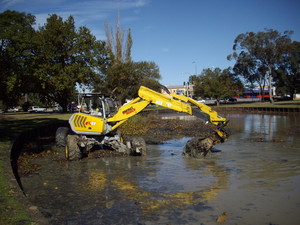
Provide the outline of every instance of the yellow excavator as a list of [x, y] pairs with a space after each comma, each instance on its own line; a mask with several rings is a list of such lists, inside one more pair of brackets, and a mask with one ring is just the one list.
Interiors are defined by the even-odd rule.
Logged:
[[[111, 98], [104, 97], [94, 94], [83, 94], [81, 97], [86, 100], [80, 104], [79, 112], [73, 114], [69, 120], [70, 129], [65, 127], [58, 128], [56, 134], [56, 145], [65, 147], [67, 160], [77, 160], [82, 158], [88, 154], [92, 148], [96, 146], [104, 148], [108, 148], [128, 155], [146, 155], [146, 144], [142, 137], [134, 138], [125, 142], [122, 140], [121, 135], [116, 129], [126, 121], [146, 108], [148, 105], [153, 104], [199, 117], [206, 123], [210, 123], [215, 125], [212, 134], [208, 137], [197, 138], [190, 141], [186, 145], [183, 153], [188, 156], [197, 157], [200, 155], [205, 155], [212, 149], [213, 145], [223, 142], [229, 138], [230, 131], [226, 126], [228, 121], [220, 116], [208, 106], [193, 99], [185, 96], [169, 93], [165, 95], [145, 87], [141, 86], [138, 92], [138, 97], [126, 104], [118, 108], [116, 102]], [[86, 103], [89, 98], [94, 100]]]

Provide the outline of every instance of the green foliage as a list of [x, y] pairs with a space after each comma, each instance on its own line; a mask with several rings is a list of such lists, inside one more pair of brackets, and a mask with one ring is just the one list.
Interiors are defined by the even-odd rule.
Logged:
[[23, 93], [30, 88], [33, 80], [31, 75], [32, 71], [33, 53], [35, 48], [35, 44], [32, 38], [35, 36], [35, 32], [32, 26], [35, 21], [35, 17], [30, 14], [21, 13], [14, 11], [9, 11], [9, 10], [0, 14], [0, 72], [1, 76], [0, 83], [0, 99], [8, 106], [15, 106]]
[[131, 49], [133, 45], [130, 28], [127, 33], [127, 38], [125, 42], [123, 39], [125, 31], [121, 30], [119, 16], [117, 21], [115, 31], [109, 28], [108, 24], [105, 24], [105, 28], [107, 40], [107, 47], [110, 58], [110, 65], [107, 70], [106, 76], [104, 76], [103, 82], [97, 83], [94, 82], [93, 88], [94, 86], [95, 91], [104, 93], [105, 94], [112, 94], [116, 97], [120, 104], [124, 103], [126, 99], [129, 99], [137, 97], [137, 92], [140, 86], [143, 85], [156, 90], [160, 85], [158, 81], [160, 78], [159, 69], [157, 65], [153, 62], [133, 62], [131, 58]]
[[154, 122], [153, 124], [154, 117], [152, 116], [144, 116], [140, 114], [137, 115], [131, 118], [123, 124], [121, 125], [120, 129], [123, 135], [145, 135], [150, 129], [154, 127]]
[[233, 49], [234, 53], [228, 56], [228, 59], [235, 59], [236, 61], [234, 68], [234, 72], [242, 76], [249, 82], [252, 84], [256, 82], [262, 87], [266, 84], [270, 85], [269, 86], [269, 92], [271, 97], [271, 101], [273, 102], [271, 89], [272, 89], [273, 80], [274, 72], [279, 66], [283, 59], [283, 57], [286, 53], [287, 47], [291, 42], [290, 35], [293, 33], [290, 31], [286, 31], [282, 34], [275, 30], [270, 29], [266, 29], [265, 32], [248, 32], [244, 34], [239, 34], [234, 41]]
[[0, 14], [0, 59], [1, 65], [0, 70], [1, 76], [0, 87], [2, 91], [0, 94], [0, 99], [8, 106], [15, 106], [20, 98], [26, 93], [37, 93], [43, 96], [42, 102], [49, 102], [54, 101], [59, 103], [62, 107], [66, 109], [67, 104], [75, 92], [75, 85], [89, 85], [100, 80], [107, 67], [108, 58], [107, 57], [105, 43], [97, 40], [86, 27], [80, 27], [76, 29], [73, 17], [71, 16], [65, 21], [60, 17], [54, 14], [49, 16], [47, 23], [36, 31], [32, 27], [35, 21], [35, 17], [29, 14], [14, 12], [16, 11], [6, 11]]
[[0, 142], [0, 203], [1, 201], [0, 208], [0, 212], [1, 224], [13, 225], [14, 224], [31, 224], [32, 222], [31, 218], [30, 217], [21, 203], [17, 201], [14, 195], [14, 191], [10, 188], [5, 172], [5, 160], [7, 160], [5, 156], [7, 153], [9, 146], [8, 142]]
[[275, 71], [274, 77], [276, 89], [277, 94], [284, 96], [288, 94], [292, 97], [295, 94], [300, 92], [300, 42], [295, 41], [289, 45], [281, 63], [280, 64], [279, 68]]
[[95, 91], [100, 92], [107, 94], [113, 94], [122, 105], [126, 99], [131, 99], [137, 97], [138, 90], [141, 85], [156, 89], [159, 85], [158, 79], [160, 79], [159, 70], [156, 64], [152, 62], [124, 62], [126, 63], [113, 64], [107, 71], [107, 75], [104, 79], [105, 83], [95, 84], [94, 87]]
[[[85, 27], [76, 28], [74, 19], [71, 15], [65, 20], [55, 14], [49, 16], [45, 25], [41, 27], [36, 31], [32, 28], [35, 22], [35, 17], [29, 14], [21, 13], [13, 11], [7, 11], [0, 14], [0, 61], [1, 65], [0, 70], [1, 75], [0, 86], [1, 89], [0, 98], [6, 106], [14, 106], [19, 105], [19, 99], [29, 93], [43, 97], [39, 101], [45, 103], [57, 102], [66, 110], [67, 104], [72, 100], [76, 90], [76, 86], [89, 87], [106, 94], [113, 92], [122, 103], [127, 98], [135, 97], [139, 86], [144, 85], [152, 88], [159, 85], [158, 80], [160, 77], [158, 68], [156, 64], [152, 62], [132, 62], [131, 56], [132, 39], [130, 29], [125, 43], [123, 39], [124, 33], [120, 28], [119, 22], [117, 23], [115, 36], [111, 31], [106, 32], [108, 38], [107, 43], [96, 40], [95, 36], [91, 34], [90, 30]], [[31, 100], [30, 103], [37, 102]]]
[[104, 70], [106, 61], [106, 54], [105, 45], [103, 42], [97, 41], [87, 28], [81, 27], [77, 31], [73, 17], [71, 15], [66, 21], [54, 14], [49, 17], [45, 26], [41, 27], [37, 35], [38, 49], [38, 53], [35, 58], [35, 68], [34, 75], [39, 82], [38, 90], [49, 99], [51, 99], [59, 103], [65, 110], [68, 103], [74, 94], [76, 84], [82, 84], [89, 85], [92, 81], [97, 79], [99, 74]]
[[204, 69], [199, 76], [193, 76], [189, 79], [194, 83], [195, 87], [194, 90], [194, 94], [199, 97], [213, 97], [218, 100], [221, 98], [227, 98], [232, 96], [242, 94], [243, 86], [240, 80], [231, 73], [229, 68], [222, 71], [219, 67], [214, 69]]

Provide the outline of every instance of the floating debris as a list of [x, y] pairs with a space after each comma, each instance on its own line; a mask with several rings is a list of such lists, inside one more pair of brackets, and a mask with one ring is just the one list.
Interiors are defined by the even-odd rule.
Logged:
[[225, 212], [224, 211], [221, 215], [220, 214], [216, 220], [217, 223], [222, 223], [226, 221], [228, 217], [228, 214]]

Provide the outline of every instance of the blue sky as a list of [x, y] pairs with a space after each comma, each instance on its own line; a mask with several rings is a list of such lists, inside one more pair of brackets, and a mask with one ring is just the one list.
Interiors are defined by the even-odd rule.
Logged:
[[269, 28], [282, 32], [286, 30], [295, 31], [291, 38], [296, 41], [300, 41], [300, 0], [170, 0], [53, 0], [49, 1], [35, 0], [0, 0], [0, 12], [7, 10], [14, 10], [35, 15], [37, 24], [43, 25], [50, 14], [56, 14], [66, 19], [70, 15], [74, 16], [76, 25], [88, 27], [99, 40], [105, 40], [104, 23], [107, 22], [114, 27], [119, 9], [121, 21], [121, 27], [125, 30], [131, 29], [133, 42], [132, 57], [134, 61], [154, 61], [159, 67], [162, 78], [160, 82], [165, 85], [179, 85], [188, 80], [190, 74], [201, 73], [202, 69], [218, 67], [223, 69], [233, 65], [235, 61], [229, 61], [225, 58], [232, 53], [233, 42], [238, 34], [251, 31], [256, 32]]

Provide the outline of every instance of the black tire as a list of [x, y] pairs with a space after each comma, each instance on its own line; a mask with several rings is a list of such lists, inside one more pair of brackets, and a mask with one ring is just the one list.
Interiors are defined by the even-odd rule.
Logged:
[[131, 148], [131, 155], [138, 156], [145, 156], [146, 154], [146, 143], [144, 139], [140, 137], [135, 137], [130, 140]]
[[83, 156], [82, 152], [78, 144], [79, 138], [79, 136], [77, 135], [67, 135], [66, 153], [66, 157], [67, 159], [72, 161], [74, 160], [78, 160], [82, 158]]
[[67, 143], [67, 137], [69, 130], [69, 128], [67, 127], [59, 127], [56, 132], [55, 141], [56, 139], [56, 146], [59, 147], [65, 147]]

